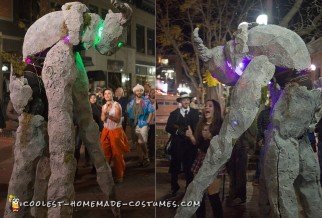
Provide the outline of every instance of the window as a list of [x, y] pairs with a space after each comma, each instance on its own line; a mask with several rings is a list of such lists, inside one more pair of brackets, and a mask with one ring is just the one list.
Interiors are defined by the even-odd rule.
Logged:
[[147, 54], [149, 55], [153, 55], [154, 57], [155, 53], [155, 31], [153, 29], [149, 29], [148, 27], [147, 32]]
[[136, 48], [137, 52], [144, 53], [145, 53], [145, 30], [144, 26], [138, 25], [136, 25]]

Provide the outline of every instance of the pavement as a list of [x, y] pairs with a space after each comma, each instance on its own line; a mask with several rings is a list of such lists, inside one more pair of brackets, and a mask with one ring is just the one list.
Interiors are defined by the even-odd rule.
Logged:
[[[156, 168], [153, 162], [148, 168], [139, 168], [135, 167], [138, 157], [135, 149], [133, 149], [125, 155], [125, 159], [127, 167], [123, 183], [117, 184], [116, 187], [117, 198], [123, 202], [138, 201], [152, 201], [156, 199], [157, 201], [170, 200], [180, 201], [184, 194], [184, 176], [180, 174], [179, 181], [181, 188], [176, 196], [169, 196], [170, 184], [170, 175], [168, 172], [168, 160], [159, 157], [156, 161]], [[12, 146], [14, 142], [14, 138], [10, 127], [0, 134], [0, 218], [4, 211], [8, 187], [13, 165], [13, 161]], [[228, 193], [229, 182], [226, 175], [225, 180], [225, 184], [222, 188], [220, 196], [223, 200], [224, 217], [259, 217], [258, 200], [258, 186], [253, 186], [250, 178], [254, 173], [253, 169], [248, 171], [249, 182], [247, 182], [247, 200], [245, 204], [233, 207], [229, 207], [226, 203], [225, 199]], [[75, 200], [98, 201], [105, 200], [105, 195], [101, 192], [97, 183], [95, 174], [90, 174], [91, 168], [85, 164], [84, 150], [82, 147], [81, 152], [81, 156], [78, 167], [79, 178], [74, 182], [75, 192]], [[175, 213], [175, 208], [161, 207], [136, 207], [122, 206], [121, 211], [122, 217], [131, 218], [174, 217]], [[85, 207], [75, 207], [73, 217], [82, 218], [93, 217], [97, 218], [104, 217], [114, 217], [108, 208], [100, 207], [95, 208]], [[209, 202], [206, 202], [207, 214], [206, 218], [213, 217]], [[157, 185], [155, 187], [155, 181], [157, 181]]]
[[[221, 181], [225, 181], [224, 186], [221, 187], [220, 196], [223, 205], [224, 217], [231, 218], [242, 218], [246, 217], [251, 218], [255, 218], [260, 217], [259, 215], [258, 198], [259, 186], [253, 186], [251, 181], [255, 171], [253, 170], [248, 170], [247, 175], [248, 179], [247, 186], [247, 198], [246, 203], [238, 206], [231, 207], [225, 202], [228, 197], [229, 183], [228, 175], [224, 174]], [[179, 175], [179, 181], [180, 189], [176, 195], [177, 196], [173, 196], [169, 195], [170, 189], [170, 175], [168, 172], [168, 161], [164, 159], [157, 159], [156, 164], [156, 177], [157, 185], [156, 196], [156, 200], [167, 200], [179, 202], [181, 201], [184, 195], [184, 191], [185, 184], [184, 175], [182, 174]], [[174, 217], [176, 210], [175, 208], [159, 207], [156, 210], [157, 217]], [[212, 210], [207, 198], [206, 199], [206, 218], [213, 218]], [[158, 216], [158, 214], [162, 214], [162, 216]]]
[[[125, 155], [126, 169], [125, 175], [123, 183], [116, 184], [116, 190], [117, 198], [124, 203], [127, 203], [131, 201], [153, 201], [155, 198], [155, 166], [153, 161], [147, 168], [139, 168], [135, 166], [137, 162], [138, 158], [136, 150], [133, 149]], [[0, 133], [0, 218], [4, 213], [4, 209], [6, 201], [8, 185], [11, 176], [13, 165], [13, 159], [12, 146], [14, 142], [14, 138], [12, 135], [12, 130], [9, 128]], [[85, 164], [84, 150], [82, 146], [80, 160], [78, 164], [78, 168], [79, 178], [74, 182], [75, 192], [75, 200], [78, 201], [84, 200], [89, 201], [99, 201], [107, 199], [101, 191], [96, 181], [96, 175], [90, 173], [92, 167]], [[104, 217], [114, 217], [108, 207], [98, 207], [94, 208], [88, 207], [76, 207], [74, 210], [73, 217], [82, 218], [93, 217], [97, 218]], [[138, 207], [122, 206], [121, 211], [122, 217], [137, 218], [142, 217], [146, 218], [155, 217], [155, 207]]]

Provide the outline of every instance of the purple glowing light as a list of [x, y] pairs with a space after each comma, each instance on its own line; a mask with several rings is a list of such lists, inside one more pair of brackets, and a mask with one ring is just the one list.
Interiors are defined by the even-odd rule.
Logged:
[[70, 37], [71, 36], [67, 35], [63, 38], [63, 40], [65, 44], [69, 44], [70, 42]]
[[25, 58], [25, 61], [23, 61], [27, 64], [31, 64], [32, 63], [32, 59], [29, 57]]
[[238, 65], [235, 70], [235, 71], [240, 77], [243, 73], [243, 72], [246, 68], [250, 62], [252, 60], [248, 57], [244, 57], [240, 63]]

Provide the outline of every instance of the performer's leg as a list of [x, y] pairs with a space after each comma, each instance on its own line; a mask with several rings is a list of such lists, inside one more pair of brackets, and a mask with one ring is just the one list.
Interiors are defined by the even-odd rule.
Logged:
[[322, 211], [321, 203], [322, 201], [322, 196], [320, 183], [319, 179], [320, 175], [320, 171], [319, 167], [318, 162], [310, 144], [309, 140], [305, 137], [305, 139], [300, 140], [300, 144], [299, 148], [300, 154], [300, 175], [299, 180], [296, 184], [300, 193], [300, 198], [302, 205], [302, 207], [305, 213], [306, 217], [321, 217]]
[[[81, 138], [85, 146], [88, 150], [91, 159], [96, 169], [97, 173], [97, 181], [103, 193], [111, 199], [115, 199], [114, 183], [110, 166], [106, 162], [102, 151], [100, 148], [99, 133], [99, 129], [97, 123], [93, 120], [91, 107], [88, 98], [88, 79], [83, 63], [77, 63], [77, 77], [75, 82], [73, 86], [73, 100], [75, 105], [75, 109], [78, 116], [78, 121], [80, 126], [80, 130]], [[116, 215], [119, 215], [119, 210], [115, 207], [112, 212]], [[80, 55], [76, 53], [77, 59], [81, 59]]]
[[[72, 86], [76, 77], [76, 72], [73, 52], [71, 47], [60, 40], [56, 45], [51, 48], [46, 57], [42, 73], [42, 79], [43, 79], [49, 104], [48, 123], [49, 147], [51, 174], [48, 186], [48, 192], [47, 201], [57, 201], [69, 202], [74, 200], [74, 189], [73, 185], [76, 167], [76, 161], [74, 157], [74, 151], [75, 151], [72, 112], [73, 107], [72, 94]], [[52, 207], [48, 208], [48, 217], [72, 217], [73, 208], [70, 206], [63, 205], [62, 206]]]
[[[19, 117], [19, 126], [17, 130], [16, 140], [14, 150], [14, 165], [8, 189], [8, 196], [13, 195], [17, 197], [21, 202], [26, 201], [31, 201], [33, 197], [34, 193], [34, 186], [36, 174], [37, 165], [39, 160], [43, 155], [47, 145], [44, 138], [44, 131], [45, 125], [44, 118], [39, 115], [32, 115], [24, 113]], [[7, 199], [4, 217], [26, 217], [30, 216], [30, 207], [21, 207], [18, 213], [12, 212], [10, 208], [11, 204]]]
[[269, 150], [267, 152], [264, 166], [265, 166], [264, 170], [267, 190], [271, 209], [270, 214], [271, 217], [298, 217], [298, 210], [296, 193], [293, 185], [296, 179], [299, 174], [299, 162], [298, 149], [299, 143], [294, 139], [283, 139], [276, 130], [273, 133], [273, 139], [270, 140]]

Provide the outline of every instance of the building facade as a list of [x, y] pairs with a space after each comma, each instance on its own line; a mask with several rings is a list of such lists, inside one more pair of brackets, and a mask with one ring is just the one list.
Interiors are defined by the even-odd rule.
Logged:
[[[155, 80], [155, 4], [154, 0], [128, 0], [123, 2], [129, 3], [133, 10], [133, 14], [130, 26], [128, 32], [128, 40], [124, 47], [115, 54], [111, 56], [100, 55], [94, 48], [82, 52], [84, 62], [89, 78], [91, 91], [94, 92], [96, 87], [110, 87], [115, 89], [120, 86], [125, 87], [128, 91], [137, 83], [143, 84], [148, 81], [154, 88]], [[43, 9], [46, 4], [46, 13], [51, 11], [60, 10], [62, 3], [73, 1], [51, 0], [52, 1], [37, 0], [2, 0], [0, 3], [0, 51], [17, 54], [21, 56], [22, 52], [23, 37], [27, 29], [34, 21], [38, 19]], [[86, 4], [91, 12], [99, 14], [104, 19], [109, 9], [111, 9], [110, 1], [102, 0], [80, 0]], [[0, 58], [1, 73], [0, 74], [0, 93], [1, 99], [4, 94], [6, 77], [9, 80], [10, 63], [3, 62]]]

